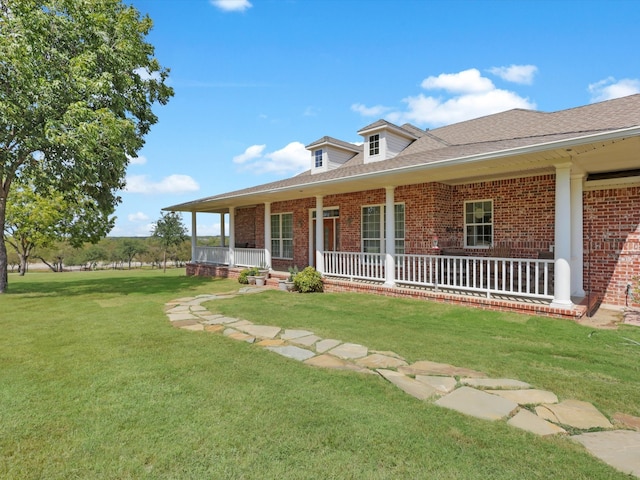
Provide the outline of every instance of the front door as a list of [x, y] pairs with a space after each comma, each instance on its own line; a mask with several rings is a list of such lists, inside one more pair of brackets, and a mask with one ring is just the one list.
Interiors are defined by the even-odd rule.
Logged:
[[[324, 251], [339, 251], [339, 220], [338, 216], [333, 218], [323, 218]], [[312, 240], [312, 252], [315, 252], [312, 256], [312, 263], [315, 268], [316, 266], [316, 259], [315, 255], [316, 247], [316, 238], [315, 233], [316, 223], [316, 219], [313, 219]]]

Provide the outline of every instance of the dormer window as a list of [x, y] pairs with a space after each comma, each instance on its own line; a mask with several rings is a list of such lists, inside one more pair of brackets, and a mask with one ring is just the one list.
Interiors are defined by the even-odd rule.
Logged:
[[319, 150], [315, 150], [314, 154], [315, 164], [315, 168], [319, 168], [323, 166], [323, 151], [324, 150], [320, 149]]
[[369, 156], [379, 155], [380, 151], [380, 137], [379, 133], [374, 135], [370, 135], [369, 138]]

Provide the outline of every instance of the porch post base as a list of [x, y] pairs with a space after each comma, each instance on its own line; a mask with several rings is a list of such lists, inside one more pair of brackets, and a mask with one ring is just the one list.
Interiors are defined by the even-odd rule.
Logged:
[[386, 281], [383, 285], [388, 288], [394, 288], [396, 287], [396, 283], [393, 281]]
[[574, 307], [576, 305], [570, 300], [558, 300], [554, 299], [550, 304], [551, 307], [556, 308], [566, 308], [566, 309]]

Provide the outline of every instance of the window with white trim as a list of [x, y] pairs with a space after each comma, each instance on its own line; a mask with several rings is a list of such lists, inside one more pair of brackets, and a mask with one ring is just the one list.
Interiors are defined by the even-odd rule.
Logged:
[[293, 214], [290, 213], [271, 214], [271, 253], [273, 258], [293, 259]]
[[482, 200], [480, 201], [471, 201], [465, 202], [465, 247], [472, 247], [489, 248], [493, 243], [493, 200]]
[[[362, 251], [366, 253], [385, 253], [386, 226], [385, 205], [362, 206], [362, 237], [361, 241]], [[400, 254], [404, 253], [405, 233], [405, 208], [404, 204], [394, 204], [395, 222], [394, 228], [395, 244], [395, 249], [396, 253]]]
[[319, 168], [323, 166], [323, 151], [324, 150], [320, 149], [314, 151], [315, 167], [315, 168]]
[[369, 155], [371, 156], [378, 155], [380, 152], [380, 137], [379, 133], [374, 135], [370, 135], [369, 138]]

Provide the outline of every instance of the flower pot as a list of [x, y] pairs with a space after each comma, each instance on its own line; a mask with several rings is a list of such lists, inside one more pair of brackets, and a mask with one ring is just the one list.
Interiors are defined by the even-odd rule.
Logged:
[[287, 281], [285, 282], [286, 290], [290, 292], [294, 290], [294, 282], [290, 281]]
[[259, 276], [255, 276], [255, 282], [256, 286], [265, 286], [266, 282], [266, 276], [262, 275], [257, 275]]
[[278, 286], [279, 288], [279, 290], [286, 291], [288, 290], [287, 287], [286, 281], [284, 280], [279, 280]]
[[249, 275], [248, 274], [247, 279], [250, 285], [255, 285], [256, 283], [256, 277], [253, 275]]

